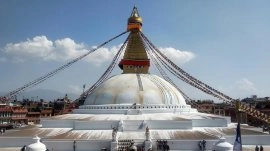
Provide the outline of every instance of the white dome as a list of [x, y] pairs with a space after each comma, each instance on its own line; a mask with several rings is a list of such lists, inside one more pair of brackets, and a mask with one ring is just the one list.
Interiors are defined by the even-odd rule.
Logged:
[[169, 83], [163, 79], [155, 75], [147, 74], [122, 74], [118, 75], [112, 77], [103, 83], [97, 88], [91, 94], [87, 96], [84, 105], [94, 105], [117, 104], [135, 104], [133, 103], [140, 104], [168, 104], [187, 105], [183, 97], [179, 91], [173, 86]]
[[46, 151], [46, 146], [42, 143], [40, 142], [40, 138], [36, 136], [36, 137], [32, 139], [36, 140], [36, 142], [32, 144], [28, 145], [26, 150], [29, 151]]
[[226, 139], [223, 137], [221, 137], [219, 141], [213, 146], [213, 149], [216, 151], [233, 151], [233, 145], [229, 144], [231, 143], [226, 142]]

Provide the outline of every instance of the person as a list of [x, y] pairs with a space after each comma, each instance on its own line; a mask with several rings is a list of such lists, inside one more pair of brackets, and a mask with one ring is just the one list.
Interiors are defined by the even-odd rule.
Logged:
[[76, 149], [76, 141], [74, 139], [73, 144], [73, 151], [77, 150]]
[[260, 145], [260, 151], [263, 151], [263, 147], [264, 146]]
[[202, 150], [202, 141], [199, 141], [198, 145], [200, 150]]
[[113, 141], [117, 141], [117, 130], [114, 126], [112, 133], [112, 139]]
[[204, 140], [203, 139], [202, 144], [203, 150], [205, 150], [206, 145], [206, 141]]
[[169, 145], [167, 143], [166, 145], [166, 151], [169, 151], [170, 149]]
[[256, 145], [255, 150], [255, 151], [259, 151], [259, 149], [258, 145]]
[[146, 136], [146, 140], [149, 141], [150, 140], [150, 136], [149, 127], [147, 125], [145, 135]]
[[24, 145], [21, 149], [20, 151], [26, 151], [26, 145]]

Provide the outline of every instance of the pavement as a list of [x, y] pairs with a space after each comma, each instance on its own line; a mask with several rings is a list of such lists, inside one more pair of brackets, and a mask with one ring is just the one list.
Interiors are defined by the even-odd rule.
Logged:
[[21, 149], [21, 147], [11, 147], [7, 148], [0, 148], [0, 151], [20, 151]]

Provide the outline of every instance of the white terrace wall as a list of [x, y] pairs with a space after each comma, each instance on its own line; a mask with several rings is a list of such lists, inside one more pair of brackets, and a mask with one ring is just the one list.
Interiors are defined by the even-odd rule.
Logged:
[[118, 126], [119, 121], [75, 121], [74, 125], [74, 129], [77, 130], [112, 130], [113, 127], [117, 128]]
[[[109, 140], [104, 140], [106, 141], [100, 140], [79, 140], [81, 141], [76, 141], [76, 143], [75, 147], [76, 151], [99, 151], [104, 148], [108, 149], [106, 150], [109, 151], [110, 149], [110, 145], [111, 141]], [[74, 144], [73, 142], [75, 141], [71, 140], [66, 141], [64, 140], [47, 140], [43, 142], [47, 147], [47, 149], [55, 151], [73, 151]]]
[[[42, 121], [41, 119], [42, 128], [71, 128], [77, 130], [110, 130], [114, 127], [118, 127], [120, 121], [84, 121], [64, 120], [49, 120], [43, 119]], [[123, 129], [128, 131], [145, 130], [146, 126], [147, 126], [152, 129], [191, 129], [193, 124], [191, 120], [174, 121], [168, 120], [154, 120], [150, 121], [146, 120], [147, 121], [137, 120], [123, 120]], [[219, 126], [223, 126], [224, 120], [209, 120], [208, 123], [202, 123], [201, 125], [199, 121], [195, 121], [195, 125], [198, 126], [208, 126], [205, 124], [213, 123], [213, 122], [219, 125]]]
[[[270, 145], [269, 135], [252, 135], [246, 136], [242, 135], [242, 144], [245, 145]], [[232, 144], [233, 144], [235, 140], [235, 136], [226, 136], [226, 141]]]
[[34, 143], [35, 141], [34, 142], [33, 137], [0, 137], [0, 147], [23, 147], [24, 145], [28, 145]]
[[[146, 126], [147, 126], [153, 130], [154, 129], [192, 129], [192, 121], [190, 120], [177, 121], [165, 120], [154, 120], [150, 121], [146, 120], [147, 121], [139, 120], [123, 120], [122, 127], [123, 130], [126, 131], [141, 131], [141, 130], [145, 131]], [[119, 123], [121, 121], [74, 121], [74, 129], [77, 130], [110, 130], [114, 127], [116, 128], [120, 126]]]
[[192, 122], [192, 126], [195, 127], [227, 127], [227, 119], [193, 119]]
[[[76, 146], [75, 144], [76, 151], [99, 151], [104, 148], [108, 149], [106, 150], [109, 151], [110, 149], [111, 142], [110, 140], [104, 141], [99, 141], [93, 140], [91, 141], [76, 141]], [[198, 145], [200, 140], [196, 140], [186, 141], [181, 140], [177, 141], [169, 141], [166, 143], [170, 146], [170, 150], [186, 150], [199, 151], [199, 149]], [[62, 141], [60, 140], [56, 141], [52, 141], [48, 140], [43, 142], [46, 145], [49, 150], [58, 151], [73, 151], [73, 141]], [[217, 142], [217, 140], [206, 140], [206, 148], [207, 150], [211, 150], [213, 146], [213, 144]], [[156, 141], [153, 141], [153, 150], [157, 150], [157, 145]]]
[[[199, 151], [199, 144], [198, 146], [200, 140], [168, 140], [167, 142], [168, 146], [169, 144], [170, 150], [184, 150], [195, 151]], [[213, 146], [213, 144], [217, 142], [219, 140], [206, 140], [206, 150], [212, 150]], [[153, 150], [157, 150], [157, 143], [155, 142], [153, 142]]]
[[[109, 151], [111, 142], [111, 140], [76, 140], [76, 151], [99, 151], [103, 148], [105, 148]], [[47, 149], [55, 151], [73, 151], [73, 145], [74, 140], [58, 140], [42, 139], [42, 143], [44, 143], [47, 147]], [[170, 146], [170, 150], [190, 150], [197, 151], [199, 150], [198, 146], [198, 142], [202, 140], [167, 140], [167, 144]], [[0, 146], [3, 147], [20, 147], [34, 143], [33, 139], [29, 137], [0, 137]], [[270, 145], [269, 136], [267, 135], [251, 135], [249, 136], [242, 136], [242, 144], [245, 145]], [[219, 140], [206, 140], [206, 148], [207, 150], [211, 150], [214, 143], [215, 143]], [[235, 137], [236, 136], [224, 136], [226, 137], [226, 141], [232, 144], [234, 143]], [[157, 146], [156, 140], [152, 140], [153, 144], [153, 149], [156, 150]], [[144, 140], [135, 140], [141, 142]]]
[[147, 125], [150, 129], [192, 129], [192, 121], [190, 120], [175, 121], [169, 120], [153, 120], [151, 121], [146, 121]]
[[54, 120], [46, 119], [42, 119], [41, 122], [42, 127], [45, 128], [73, 128], [74, 126], [74, 120]]

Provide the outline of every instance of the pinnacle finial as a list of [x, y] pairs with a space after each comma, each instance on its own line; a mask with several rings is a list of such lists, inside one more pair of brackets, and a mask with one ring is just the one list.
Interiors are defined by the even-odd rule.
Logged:
[[131, 15], [128, 20], [128, 26], [127, 30], [129, 31], [136, 30], [141, 30], [142, 23], [142, 19], [139, 14], [138, 10], [136, 6], [134, 6], [132, 11]]
[[135, 4], [134, 6], [130, 17], [140, 17], [139, 12], [138, 14], [138, 10]]

